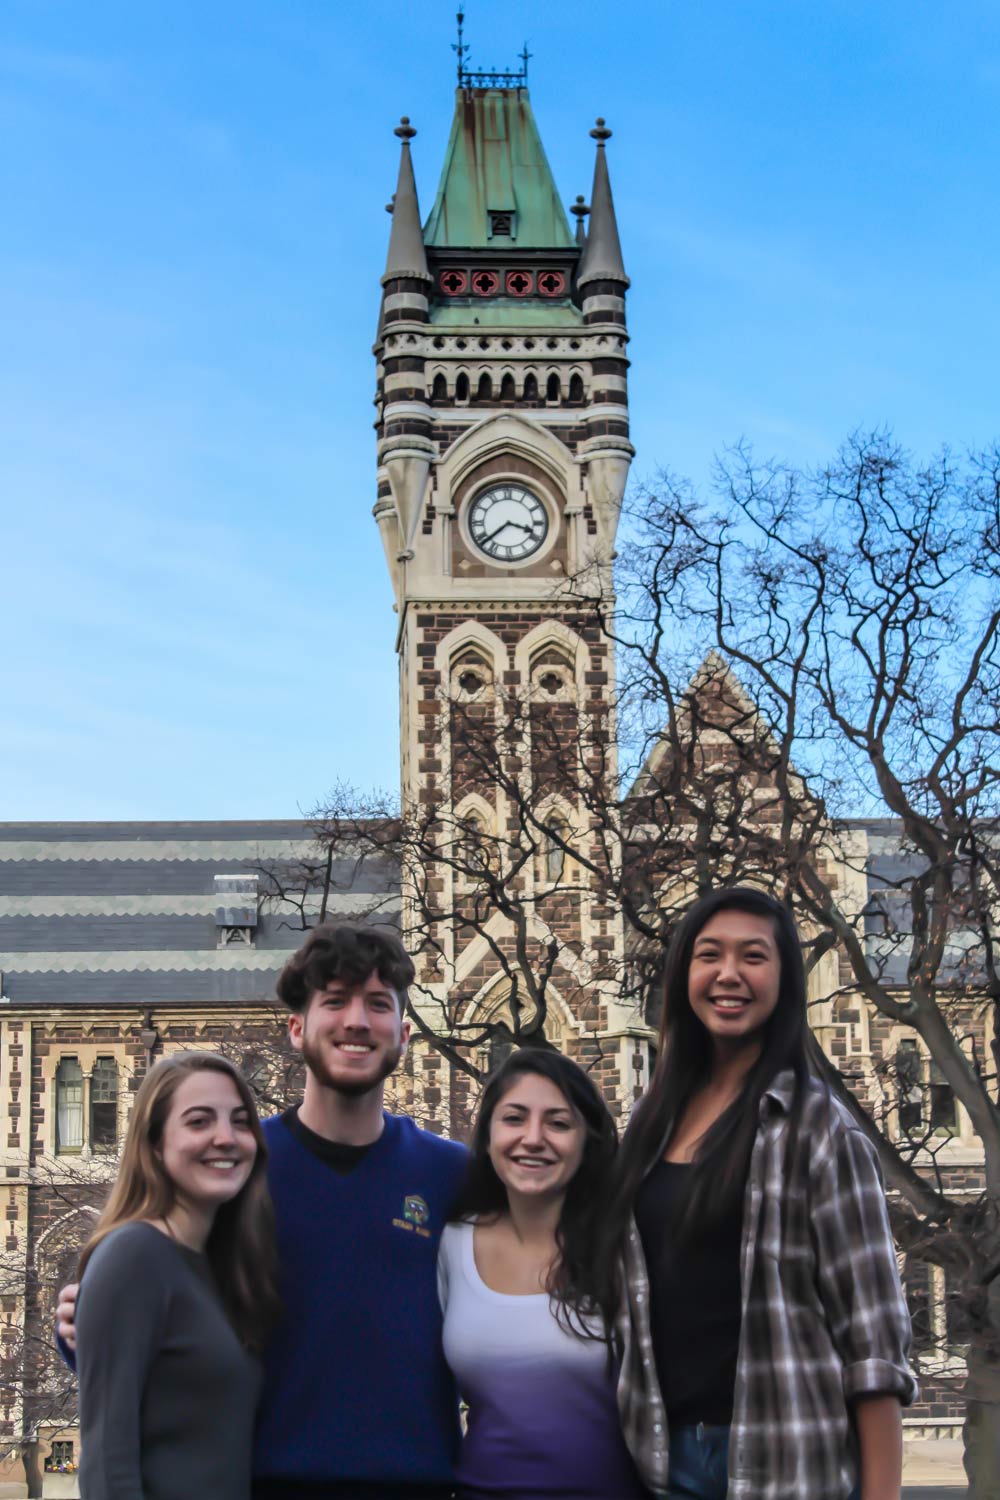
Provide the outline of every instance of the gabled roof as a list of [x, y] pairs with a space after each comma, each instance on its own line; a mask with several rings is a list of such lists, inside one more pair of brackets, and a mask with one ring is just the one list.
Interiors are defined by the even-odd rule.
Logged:
[[[576, 245], [542, 145], [526, 89], [457, 89], [455, 112], [436, 200], [423, 231], [426, 246], [439, 248], [482, 248], [575, 249]], [[490, 212], [514, 214], [511, 235], [492, 239]]]

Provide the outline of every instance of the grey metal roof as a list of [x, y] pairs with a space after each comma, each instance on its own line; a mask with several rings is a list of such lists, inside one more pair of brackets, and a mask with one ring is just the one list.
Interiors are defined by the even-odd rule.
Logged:
[[[251, 880], [230, 878], [260, 875], [260, 895], [266, 894], [266, 865], [308, 856], [313, 848], [310, 825], [303, 820], [92, 823], [0, 823], [0, 968], [3, 1002], [11, 1005], [74, 1006], [268, 1000], [285, 957], [303, 941], [301, 917], [263, 901], [258, 911]], [[334, 863], [334, 892], [327, 905], [330, 917], [364, 916], [377, 907], [380, 920], [392, 920], [398, 909], [398, 879], [390, 864], [362, 866], [346, 856]], [[227, 924], [238, 924], [252, 940], [226, 943]], [[317, 901], [306, 907], [306, 922], [316, 919]]]

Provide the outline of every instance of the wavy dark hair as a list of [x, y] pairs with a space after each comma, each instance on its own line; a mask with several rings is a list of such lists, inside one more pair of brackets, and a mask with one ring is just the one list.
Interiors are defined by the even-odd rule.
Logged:
[[[693, 1236], [730, 1213], [740, 1211], [762, 1096], [779, 1072], [791, 1069], [796, 1077], [796, 1099], [790, 1127], [794, 1138], [809, 1066], [805, 973], [798, 935], [790, 909], [770, 895], [753, 887], [735, 886], [716, 890], [700, 898], [687, 912], [673, 935], [667, 954], [658, 1060], [647, 1092], [638, 1105], [619, 1154], [616, 1191], [606, 1225], [611, 1237], [621, 1237], [643, 1180], [664, 1149], [665, 1143], [695, 1092], [707, 1081], [714, 1056], [710, 1036], [689, 1005], [688, 976], [695, 940], [715, 914], [732, 909], [767, 918], [772, 922], [780, 961], [779, 996], [774, 1010], [764, 1025], [760, 1055], [749, 1070], [740, 1094], [706, 1133], [694, 1157], [680, 1223], [680, 1235]], [[606, 1243], [604, 1260], [616, 1253], [614, 1244]]]
[[135, 1098], [118, 1174], [95, 1228], [80, 1256], [78, 1276], [82, 1280], [89, 1259], [100, 1242], [113, 1230], [126, 1223], [164, 1219], [175, 1203], [176, 1189], [163, 1164], [159, 1148], [174, 1096], [182, 1083], [194, 1072], [215, 1071], [231, 1079], [246, 1111], [257, 1149], [250, 1175], [236, 1197], [218, 1207], [205, 1249], [229, 1320], [244, 1346], [259, 1353], [280, 1313], [273, 1211], [266, 1178], [267, 1148], [251, 1091], [238, 1069], [226, 1058], [206, 1051], [171, 1054], [158, 1061], [142, 1081]]
[[[581, 1338], [603, 1338], [611, 1333], [618, 1304], [618, 1271], [615, 1262], [601, 1271], [596, 1254], [598, 1222], [607, 1205], [618, 1142], [616, 1127], [602, 1095], [588, 1074], [575, 1062], [553, 1049], [525, 1048], [511, 1054], [489, 1078], [479, 1104], [470, 1141], [472, 1155], [467, 1175], [450, 1217], [454, 1222], [498, 1217], [508, 1209], [507, 1191], [490, 1161], [489, 1146], [492, 1120], [495, 1110], [518, 1079], [532, 1073], [553, 1083], [585, 1126], [585, 1142], [580, 1166], [568, 1185], [556, 1232], [559, 1256], [550, 1273], [547, 1286], [555, 1314], [563, 1326]], [[602, 1331], [594, 1332], [593, 1320], [601, 1320]]]
[[414, 966], [397, 932], [391, 928], [360, 922], [327, 922], [311, 930], [301, 947], [285, 963], [276, 984], [277, 997], [291, 1012], [300, 1013], [305, 1011], [313, 994], [339, 978], [350, 984], [363, 984], [376, 972], [384, 984], [391, 985], [398, 995], [401, 1013], [405, 1011], [409, 987], [415, 976]]

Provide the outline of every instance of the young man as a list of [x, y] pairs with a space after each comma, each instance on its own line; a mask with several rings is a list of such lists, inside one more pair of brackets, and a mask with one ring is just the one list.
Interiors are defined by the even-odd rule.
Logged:
[[[398, 938], [388, 930], [347, 923], [315, 928], [279, 976], [277, 992], [289, 1011], [289, 1038], [306, 1062], [303, 1104], [265, 1122], [271, 1191], [275, 1206], [284, 1314], [267, 1354], [254, 1457], [254, 1500], [445, 1500], [452, 1492], [451, 1472], [458, 1436], [456, 1391], [441, 1350], [441, 1316], [436, 1287], [436, 1257], [440, 1235], [465, 1168], [466, 1150], [383, 1110], [384, 1083], [405, 1052], [410, 1028], [402, 1012], [415, 971]], [[73, 1287], [60, 1300], [60, 1336], [72, 1335]]]

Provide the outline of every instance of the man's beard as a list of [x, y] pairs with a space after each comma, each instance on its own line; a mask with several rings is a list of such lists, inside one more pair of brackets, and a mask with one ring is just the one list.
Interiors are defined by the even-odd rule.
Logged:
[[345, 1095], [359, 1096], [379, 1088], [385, 1080], [397, 1067], [403, 1051], [402, 1042], [383, 1056], [377, 1074], [354, 1078], [349, 1075], [334, 1075], [328, 1066], [322, 1047], [314, 1044], [305, 1032], [301, 1044], [301, 1054], [308, 1071], [320, 1086]]

